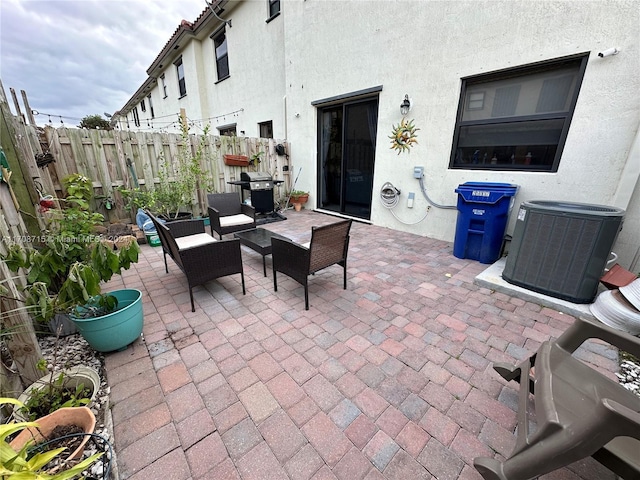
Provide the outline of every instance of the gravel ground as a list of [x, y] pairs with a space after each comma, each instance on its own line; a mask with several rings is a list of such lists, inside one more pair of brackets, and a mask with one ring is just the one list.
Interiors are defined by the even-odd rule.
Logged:
[[[93, 368], [98, 372], [101, 380], [100, 387], [95, 400], [90, 407], [96, 418], [96, 427], [94, 433], [100, 436], [103, 440], [97, 437], [92, 441], [87, 442], [83, 459], [99, 451], [109, 450], [108, 443], [113, 448], [112, 430], [109, 413], [109, 397], [110, 389], [107, 383], [104, 368], [104, 357], [101, 353], [94, 351], [78, 333], [57, 339], [53, 336], [39, 338], [39, 342], [43, 356], [47, 362], [49, 371], [53, 368], [56, 372], [63, 369], [81, 365]], [[92, 465], [91, 469], [86, 472], [87, 478], [106, 479], [105, 468], [110, 464], [111, 470], [115, 470], [115, 460], [110, 452]]]
[[626, 388], [640, 396], [640, 362], [636, 359], [625, 359], [621, 361], [620, 367], [620, 371], [616, 374], [619, 379], [619, 382], [626, 387]]

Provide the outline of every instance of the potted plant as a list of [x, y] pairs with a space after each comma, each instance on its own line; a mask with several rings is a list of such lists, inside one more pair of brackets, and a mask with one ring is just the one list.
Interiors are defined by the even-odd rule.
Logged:
[[90, 406], [97, 394], [100, 386], [100, 378], [98, 372], [88, 366], [78, 366], [57, 372], [52, 371], [27, 387], [17, 399], [24, 405], [19, 409], [14, 411], [14, 416], [20, 420], [31, 421], [49, 414], [61, 408], [85, 406]]
[[136, 289], [122, 289], [90, 298], [85, 304], [76, 306], [70, 315], [80, 333], [90, 346], [99, 352], [109, 352], [123, 349], [138, 338], [142, 332], [143, 326], [143, 318], [142, 295], [141, 291]]
[[123, 187], [117, 187], [116, 189], [121, 195], [124, 202], [124, 207], [129, 210], [135, 215], [139, 209], [148, 209], [153, 207], [156, 202], [155, 192], [150, 190], [144, 190], [139, 187], [135, 187], [131, 189], [127, 189]]
[[300, 190], [292, 190], [289, 195], [291, 203], [293, 204], [296, 211], [300, 211], [303, 205], [307, 203], [309, 196], [309, 192], [304, 191]]
[[[72, 464], [68, 462], [80, 455], [84, 446], [84, 441], [69, 455], [64, 455], [68, 447], [62, 446], [43, 451], [33, 451], [34, 444], [52, 436], [55, 426], [69, 424], [78, 425], [87, 433], [92, 433], [95, 426], [95, 418], [89, 409], [85, 407], [79, 407], [82, 419], [69, 418], [70, 409], [59, 410], [54, 414], [34, 422], [15, 422], [0, 425], [0, 473], [3, 479], [36, 479], [65, 480], [74, 478], [79, 475], [96, 461], [103, 453], [97, 453], [78, 463]], [[21, 401], [9, 398], [0, 398], [0, 404], [11, 404], [21, 407]], [[8, 437], [18, 434], [11, 442], [7, 441]]]
[[74, 306], [83, 304], [92, 296], [100, 293], [100, 283], [129, 268], [131, 264], [137, 262], [140, 249], [134, 236], [119, 237], [116, 242], [102, 239], [94, 231], [104, 220], [101, 214], [91, 212], [89, 207], [93, 191], [91, 179], [75, 173], [62, 180], [68, 194], [62, 201], [66, 206], [54, 212], [48, 230], [44, 231], [36, 248], [26, 248], [18, 244], [10, 245], [3, 259], [12, 272], [24, 269], [27, 279], [27, 285], [25, 289], [26, 304], [32, 316], [40, 323], [47, 324], [58, 313], [68, 313]]
[[249, 163], [249, 165], [253, 166], [257, 168], [259, 164], [260, 164], [265, 153], [264, 151], [259, 151], [250, 156]]

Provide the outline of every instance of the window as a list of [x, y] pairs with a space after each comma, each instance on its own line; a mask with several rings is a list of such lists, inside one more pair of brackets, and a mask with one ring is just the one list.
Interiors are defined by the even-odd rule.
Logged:
[[142, 112], [146, 112], [146, 108], [145, 101], [143, 98], [140, 103], [141, 109]]
[[266, 122], [262, 122], [258, 124], [259, 126], [259, 137], [262, 138], [273, 138], [273, 128], [272, 121], [268, 121]]
[[179, 91], [179, 97], [182, 97], [186, 95], [186, 87], [184, 69], [183, 63], [181, 58], [173, 64], [177, 67], [176, 68]]
[[147, 96], [149, 107], [151, 119], [155, 118], [153, 105], [152, 103], [151, 94], [150, 94]]
[[229, 77], [229, 72], [228, 55], [226, 35], [224, 30], [213, 37], [214, 41], [215, 53], [216, 57], [217, 75], [218, 81], [224, 80], [225, 78]]
[[163, 73], [160, 77], [162, 89], [163, 91], [163, 98], [167, 98], [168, 94], [167, 93], [167, 87], [166, 83], [165, 76]]
[[280, 12], [280, 0], [268, 0], [268, 9], [269, 19], [276, 17]]
[[237, 136], [236, 129], [236, 124], [232, 124], [234, 125], [229, 125], [218, 127], [217, 127], [220, 136]]
[[514, 170], [557, 171], [586, 66], [588, 55], [584, 54], [462, 79], [462, 88], [450, 163], [450, 168], [493, 170]]
[[134, 107], [132, 112], [135, 126], [139, 127], [140, 125], [140, 121], [138, 112], [137, 107]]

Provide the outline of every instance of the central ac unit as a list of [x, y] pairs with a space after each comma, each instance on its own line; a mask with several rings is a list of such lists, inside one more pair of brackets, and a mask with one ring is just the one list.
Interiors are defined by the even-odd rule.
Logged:
[[622, 226], [625, 210], [614, 207], [566, 202], [540, 201], [523, 202], [519, 210], [513, 237], [502, 276], [508, 282], [541, 293], [575, 303], [591, 303], [596, 295], [599, 281], [602, 275], [613, 245]]

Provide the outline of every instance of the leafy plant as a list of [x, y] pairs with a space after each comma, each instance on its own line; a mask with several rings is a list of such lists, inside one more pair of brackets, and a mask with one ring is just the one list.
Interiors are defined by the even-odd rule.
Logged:
[[57, 313], [67, 313], [73, 306], [84, 304], [91, 297], [100, 293], [100, 282], [109, 280], [115, 274], [119, 274], [121, 270], [130, 268], [131, 263], [137, 262], [140, 249], [134, 237], [119, 242], [119, 247], [114, 249], [114, 243], [102, 239], [95, 234], [95, 228], [103, 223], [103, 215], [89, 211], [93, 191], [92, 183], [88, 178], [78, 174], [73, 174], [62, 180], [68, 195], [64, 198], [65, 208], [56, 211], [48, 229], [44, 231], [36, 248], [26, 248], [18, 244], [10, 245], [5, 256], [1, 256], [11, 271], [16, 272], [21, 268], [27, 271], [27, 285], [25, 289], [26, 303], [35, 319], [41, 322], [47, 322]]
[[249, 165], [256, 166], [257, 168], [258, 164], [260, 164], [265, 153], [264, 151], [259, 151], [250, 156]]
[[292, 190], [289, 195], [291, 203], [296, 204], [301, 204], [306, 203], [306, 198], [307, 198], [309, 194], [310, 193], [305, 191], [299, 190]]
[[202, 138], [194, 155], [192, 153], [187, 126], [182, 125], [182, 145], [174, 162], [165, 161], [160, 164], [158, 175], [159, 183], [155, 189], [155, 209], [168, 219], [177, 218], [181, 208], [185, 208], [191, 211], [196, 201], [199, 188], [214, 184], [207, 172], [202, 168], [201, 163], [204, 153], [205, 142], [210, 126], [205, 127]]
[[142, 190], [139, 186], [131, 189], [127, 189], [123, 187], [117, 187], [116, 190], [122, 195], [125, 207], [134, 213], [140, 208], [144, 209], [151, 208], [156, 204], [156, 195], [154, 191]]
[[[68, 480], [78, 476], [99, 458], [104, 453], [98, 453], [64, 470], [48, 471], [47, 465], [52, 461], [59, 458], [67, 448], [63, 447], [36, 453], [31, 456], [30, 449], [32, 445], [28, 443], [18, 451], [14, 450], [8, 442], [7, 438], [27, 428], [38, 428], [38, 422], [17, 422], [17, 423], [0, 424], [0, 478], [8, 480]], [[17, 400], [9, 398], [0, 398], [0, 404], [12, 404], [18, 407], [23, 407], [22, 403]]]
[[60, 408], [84, 406], [89, 403], [92, 392], [90, 388], [86, 387], [81, 383], [74, 388], [68, 386], [69, 378], [63, 371], [56, 378], [52, 378], [49, 382], [40, 388], [34, 389], [31, 391], [28, 399], [20, 409], [20, 413], [31, 421], [49, 414]]
[[117, 299], [114, 295], [104, 294], [91, 297], [84, 305], [75, 306], [72, 312], [73, 317], [82, 319], [93, 318], [106, 315], [116, 310], [118, 303]]

